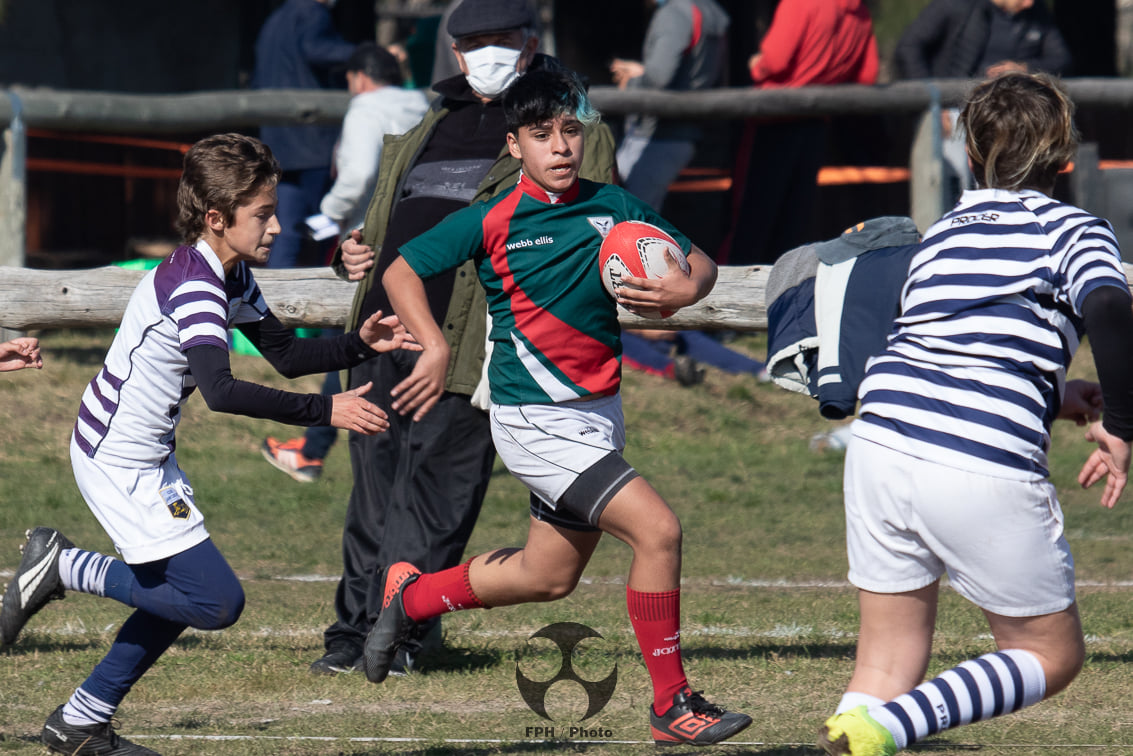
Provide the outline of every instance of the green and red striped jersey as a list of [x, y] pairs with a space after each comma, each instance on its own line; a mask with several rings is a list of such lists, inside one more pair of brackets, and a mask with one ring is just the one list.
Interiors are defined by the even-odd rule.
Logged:
[[515, 188], [494, 198], [450, 214], [441, 223], [402, 246], [400, 252], [419, 277], [428, 278], [451, 269], [470, 259], [475, 261], [479, 279], [485, 289], [492, 322], [490, 336], [493, 348], [488, 372], [492, 401], [498, 404], [556, 403], [590, 395], [610, 395], [619, 391], [621, 344], [616, 304], [602, 286], [597, 256], [604, 236], [615, 223], [636, 219], [657, 225], [671, 235], [688, 255], [691, 241], [653, 211], [651, 207], [619, 187], [580, 179], [571, 189], [554, 199], [524, 175]]

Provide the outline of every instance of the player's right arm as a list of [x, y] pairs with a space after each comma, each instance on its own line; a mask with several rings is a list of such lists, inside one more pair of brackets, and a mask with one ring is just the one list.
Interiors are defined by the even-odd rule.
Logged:
[[395, 313], [423, 350], [411, 374], [391, 390], [393, 409], [403, 416], [412, 413], [414, 421], [421, 420], [443, 395], [450, 353], [450, 348], [431, 313], [423, 281], [403, 257], [398, 256], [383, 275], [382, 283]]

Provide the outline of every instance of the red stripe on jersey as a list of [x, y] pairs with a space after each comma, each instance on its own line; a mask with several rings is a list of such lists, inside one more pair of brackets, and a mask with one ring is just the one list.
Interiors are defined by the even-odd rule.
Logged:
[[[522, 177], [518, 188], [488, 212], [483, 221], [484, 247], [489, 254], [493, 268], [501, 280], [502, 290], [508, 297], [518, 331], [572, 383], [582, 388], [585, 394], [614, 394], [619, 382], [619, 365], [611, 348], [560, 319], [534, 302], [518, 284], [511, 269], [506, 246], [511, 219], [524, 193], [526, 177]], [[563, 196], [572, 198], [578, 195], [577, 183]], [[538, 202], [538, 194], [531, 194]]]
[[682, 54], [690, 54], [702, 38], [702, 33], [703, 15], [699, 7], [694, 4], [692, 7], [692, 32], [691, 39], [689, 44]]

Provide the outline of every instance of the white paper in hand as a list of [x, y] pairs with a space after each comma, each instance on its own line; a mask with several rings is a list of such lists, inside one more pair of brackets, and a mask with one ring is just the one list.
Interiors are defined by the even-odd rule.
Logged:
[[340, 227], [329, 217], [321, 213], [307, 217], [305, 223], [312, 238], [317, 241], [323, 241], [332, 238], [340, 233]]

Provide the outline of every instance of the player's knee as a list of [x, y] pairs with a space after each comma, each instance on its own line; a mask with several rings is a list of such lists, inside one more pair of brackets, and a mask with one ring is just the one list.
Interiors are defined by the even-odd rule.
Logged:
[[1084, 641], [1080, 640], [1074, 643], [1068, 643], [1059, 653], [1045, 656], [1041, 661], [1046, 679], [1045, 699], [1053, 696], [1065, 689], [1076, 677], [1082, 669], [1085, 659], [1085, 650]]
[[571, 594], [577, 585], [579, 577], [577, 574], [561, 574], [547, 577], [534, 587], [536, 597], [532, 600], [546, 602], [559, 600]]
[[207, 604], [203, 604], [198, 607], [198, 621], [192, 625], [198, 629], [209, 630], [219, 630], [229, 627], [237, 622], [245, 606], [245, 594], [239, 583], [235, 582], [216, 593]]
[[657, 554], [679, 555], [682, 547], [683, 534], [679, 519], [670, 511], [667, 516], [656, 518], [648, 530], [642, 546], [652, 553]]

